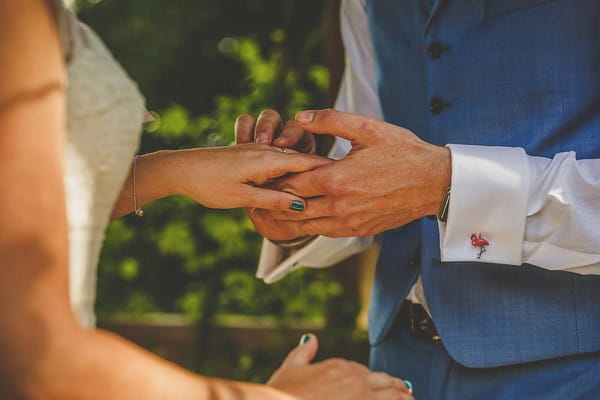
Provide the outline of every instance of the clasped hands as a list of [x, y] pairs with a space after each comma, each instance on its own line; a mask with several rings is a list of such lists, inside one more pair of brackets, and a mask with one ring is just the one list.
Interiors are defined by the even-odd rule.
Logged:
[[436, 214], [447, 188], [450, 184], [451, 170], [450, 152], [448, 148], [430, 144], [422, 140], [409, 130], [368, 117], [329, 109], [299, 112], [294, 121], [284, 122], [275, 110], [264, 110], [256, 119], [249, 115], [241, 115], [236, 122], [236, 140], [238, 144], [253, 142], [287, 148], [306, 153], [314, 153], [316, 148], [314, 134], [330, 134], [350, 141], [351, 150], [345, 157], [304, 172], [288, 175], [269, 182], [269, 188], [290, 193], [305, 199], [306, 206], [304, 212], [288, 211], [272, 211], [254, 208], [246, 210], [260, 234], [271, 240], [288, 240], [309, 235], [322, 235], [330, 237], [355, 237], [370, 236], [406, 224], [423, 216]]

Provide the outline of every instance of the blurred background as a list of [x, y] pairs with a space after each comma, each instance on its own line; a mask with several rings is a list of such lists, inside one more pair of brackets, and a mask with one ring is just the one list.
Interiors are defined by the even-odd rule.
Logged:
[[[327, 270], [300, 269], [272, 286], [254, 278], [261, 240], [242, 211], [208, 210], [185, 198], [171, 197], [146, 206], [144, 219], [129, 216], [113, 222], [108, 229], [99, 272], [97, 309], [100, 325], [123, 335], [166, 358], [202, 374], [260, 382], [265, 381], [305, 331], [317, 332], [321, 341], [320, 359], [335, 356], [366, 362], [368, 351], [364, 321], [373, 254], [364, 255]], [[232, 144], [234, 120], [241, 113], [257, 114], [265, 108], [276, 108], [288, 119], [301, 109], [332, 106], [343, 68], [343, 54], [339, 34], [339, 0], [217, 0], [76, 0], [71, 6], [101, 37], [138, 84], [156, 118], [143, 135], [141, 154], [157, 150]], [[325, 139], [319, 143], [321, 153], [326, 154], [330, 142]]]

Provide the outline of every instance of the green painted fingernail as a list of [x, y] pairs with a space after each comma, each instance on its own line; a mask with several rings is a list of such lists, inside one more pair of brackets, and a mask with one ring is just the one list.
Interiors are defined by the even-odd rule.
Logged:
[[411, 389], [412, 391], [413, 387], [412, 383], [408, 380], [405, 380], [403, 381], [406, 386], [410, 391]]
[[296, 211], [304, 211], [305, 209], [304, 203], [302, 201], [294, 200], [293, 200], [290, 205], [290, 209]]
[[309, 342], [311, 338], [310, 339], [310, 335], [307, 334], [303, 334], [300, 340], [300, 345], [303, 345]]

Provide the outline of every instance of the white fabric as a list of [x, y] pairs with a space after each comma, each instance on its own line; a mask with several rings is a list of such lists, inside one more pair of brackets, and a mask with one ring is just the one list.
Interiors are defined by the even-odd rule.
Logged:
[[508, 264], [521, 264], [521, 249], [524, 235], [527, 203], [530, 183], [527, 158], [523, 149], [503, 147], [451, 145], [452, 165], [451, 198], [448, 215], [448, 224], [440, 223], [441, 247], [441, 256], [443, 261], [462, 261], [472, 259], [480, 251], [471, 245], [470, 237], [473, 233], [481, 235], [491, 243], [481, 261]]
[[[449, 145], [452, 155], [452, 192], [448, 222], [440, 225], [440, 247], [443, 261], [477, 261], [477, 249], [471, 246], [470, 237], [472, 233], [480, 233], [491, 242], [481, 261], [517, 265], [528, 263], [552, 270], [564, 270], [584, 274], [600, 274], [600, 159], [588, 160], [576, 160], [574, 153], [559, 153], [552, 159], [528, 156], [522, 149]], [[381, 118], [382, 113], [376, 90], [376, 73], [370, 33], [365, 10], [365, 0], [342, 0], [341, 13], [341, 28], [346, 54], [346, 67], [336, 106], [339, 110]], [[302, 266], [326, 267], [362, 250], [372, 242], [366, 238], [316, 240], [301, 250], [292, 253], [294, 261], [289, 265], [282, 250], [269, 243], [263, 248], [259, 265], [260, 277], [269, 282], [282, 278], [288, 270]], [[331, 153], [332, 158], [341, 159], [351, 148], [346, 140], [337, 138]], [[414, 287], [408, 297], [411, 301], [420, 302], [416, 292]], [[277, 276], [269, 276], [268, 271], [276, 271]]]
[[[440, 224], [442, 261], [481, 261], [517, 265], [527, 263], [551, 270], [563, 270], [584, 274], [600, 274], [600, 160], [577, 160], [574, 152], [556, 154], [553, 159], [527, 156], [522, 149], [456, 145], [450, 145], [453, 165], [452, 194], [447, 224]], [[481, 260], [471, 260], [476, 250], [463, 238], [480, 232], [491, 243]]]
[[134, 82], [129, 78], [95, 34], [81, 23], [56, 0], [58, 7], [58, 18], [67, 66], [68, 78], [67, 101], [67, 138], [65, 156], [65, 186], [69, 229], [70, 271], [70, 295], [72, 307], [78, 321], [84, 326], [91, 327], [95, 325], [94, 307], [96, 288], [96, 269], [105, 231], [115, 202], [126, 178], [132, 158], [138, 146], [144, 112], [144, 100]]

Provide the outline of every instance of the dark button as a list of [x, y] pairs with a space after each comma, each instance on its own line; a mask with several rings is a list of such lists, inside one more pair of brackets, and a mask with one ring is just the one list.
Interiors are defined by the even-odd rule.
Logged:
[[432, 98], [429, 104], [429, 108], [432, 114], [436, 115], [441, 113], [445, 107], [449, 107], [452, 104], [447, 102], [442, 99], [443, 98], [437, 97], [433, 97], [435, 98]]
[[438, 59], [441, 55], [441, 54], [445, 49], [446, 48], [439, 43], [437, 42], [432, 42], [427, 48], [427, 52], [428, 56], [432, 59]]

